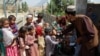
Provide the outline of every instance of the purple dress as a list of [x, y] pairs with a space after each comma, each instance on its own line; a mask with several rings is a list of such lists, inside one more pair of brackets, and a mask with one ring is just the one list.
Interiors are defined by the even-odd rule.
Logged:
[[12, 32], [16, 37], [18, 34], [18, 29], [17, 24], [13, 24], [11, 25], [10, 26], [11, 30], [12, 28]]

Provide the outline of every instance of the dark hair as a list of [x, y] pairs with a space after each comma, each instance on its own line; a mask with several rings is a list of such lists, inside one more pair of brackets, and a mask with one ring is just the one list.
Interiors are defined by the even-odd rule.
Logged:
[[23, 38], [22, 33], [24, 34], [28, 31], [26, 26], [22, 26], [19, 30], [19, 35], [21, 38], [22, 36]]
[[30, 25], [28, 26], [27, 27], [28, 31], [31, 31], [34, 27]]
[[9, 15], [11, 16], [8, 16], [8, 19], [9, 21], [13, 19], [14, 18], [15, 19], [17, 18], [13, 15]]
[[20, 33], [24, 33], [27, 32], [27, 27], [26, 26], [22, 26], [19, 30]]
[[45, 34], [47, 35], [53, 30], [51, 28], [45, 28]]
[[37, 15], [38, 18], [43, 18], [43, 13], [38, 13], [38, 17]]
[[6, 22], [4, 21], [8, 21], [8, 19], [3, 17], [3, 18], [0, 19], [1, 26], [3, 27], [3, 24]]
[[66, 7], [65, 12], [66, 14], [70, 14], [74, 16], [76, 15], [76, 11], [68, 11]]
[[66, 17], [64, 15], [63, 17], [61, 17], [60, 21], [59, 19], [59, 24], [66, 25]]

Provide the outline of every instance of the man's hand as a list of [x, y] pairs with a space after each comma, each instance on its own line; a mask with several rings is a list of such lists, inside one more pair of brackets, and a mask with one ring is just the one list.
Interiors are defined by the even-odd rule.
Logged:
[[82, 37], [79, 37], [76, 41], [77, 44], [81, 44], [82, 40]]

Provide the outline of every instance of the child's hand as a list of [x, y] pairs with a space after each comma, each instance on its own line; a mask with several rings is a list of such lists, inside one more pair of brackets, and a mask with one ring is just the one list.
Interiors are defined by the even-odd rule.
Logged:
[[16, 44], [16, 40], [14, 39], [11, 45], [11, 46], [15, 46]]
[[29, 49], [30, 47], [29, 46], [25, 46], [25, 49]]
[[59, 39], [56, 39], [57, 42], [59, 42]]

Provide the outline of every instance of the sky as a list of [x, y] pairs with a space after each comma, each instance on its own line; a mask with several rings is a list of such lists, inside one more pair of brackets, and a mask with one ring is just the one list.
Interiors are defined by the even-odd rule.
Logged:
[[[49, 0], [22, 0], [27, 2], [29, 6], [40, 6], [49, 2], [51, 1]], [[96, 3], [100, 3], [100, 0], [91, 0], [91, 1]]]
[[49, 0], [22, 0], [27, 2], [29, 6], [40, 6], [49, 2], [51, 1]]
[[90, 0], [95, 3], [100, 3], [100, 0]]

